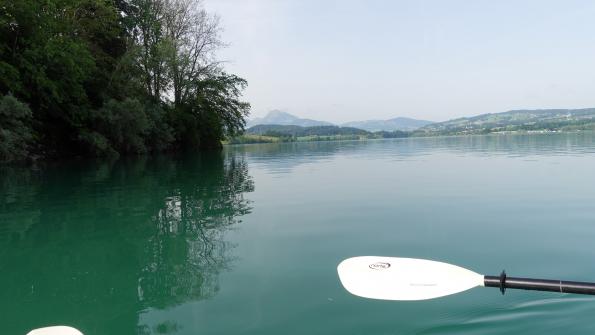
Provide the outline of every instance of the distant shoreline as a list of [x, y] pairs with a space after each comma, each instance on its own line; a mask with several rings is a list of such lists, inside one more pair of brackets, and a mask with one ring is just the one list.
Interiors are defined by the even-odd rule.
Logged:
[[[384, 140], [393, 139], [427, 138], [474, 137], [495, 136], [518, 135], [540, 135], [567, 134], [590, 133], [595, 133], [595, 130], [579, 130], [533, 130], [499, 131], [483, 133], [476, 133], [438, 134], [421, 134], [413, 132], [409, 136], [385, 138], [381, 137], [369, 137], [361, 136], [357, 138], [350, 136], [320, 136], [317, 138], [313, 137], [309, 138], [303, 137], [299, 137], [295, 139], [286, 139], [282, 140], [276, 137], [270, 136], [251, 136], [244, 138], [244, 142], [228, 142], [224, 141], [222, 145], [231, 146], [251, 144], [294, 143], [321, 142], [356, 141]], [[251, 137], [255, 140], [250, 141]]]

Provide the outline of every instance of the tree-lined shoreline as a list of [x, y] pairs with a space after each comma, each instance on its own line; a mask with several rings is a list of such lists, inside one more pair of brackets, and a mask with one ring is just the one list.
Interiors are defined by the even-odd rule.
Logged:
[[219, 18], [207, 12], [198, 0], [20, 0], [4, 2], [0, 9], [0, 161], [17, 161], [79, 156], [109, 156], [189, 149], [207, 149], [220, 148], [222, 139], [235, 136], [243, 131], [250, 106], [240, 98], [247, 81], [225, 71], [215, 52], [225, 45], [220, 36]]

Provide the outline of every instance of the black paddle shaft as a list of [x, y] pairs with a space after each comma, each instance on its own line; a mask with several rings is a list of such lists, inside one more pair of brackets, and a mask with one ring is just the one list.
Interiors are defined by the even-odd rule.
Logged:
[[484, 276], [484, 287], [499, 287], [503, 295], [507, 288], [514, 289], [518, 289], [555, 292], [581, 294], [595, 295], [595, 283], [570, 281], [539, 279], [523, 278], [507, 277], [504, 272], [499, 276]]

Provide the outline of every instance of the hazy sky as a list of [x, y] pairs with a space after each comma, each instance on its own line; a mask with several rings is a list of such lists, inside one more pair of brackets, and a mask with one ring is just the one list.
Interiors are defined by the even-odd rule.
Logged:
[[231, 45], [219, 54], [229, 62], [226, 69], [247, 79], [250, 83], [244, 97], [253, 105], [252, 116], [261, 116], [273, 109], [280, 109], [304, 117], [335, 122], [368, 119], [382, 119], [403, 116], [439, 121], [463, 116], [525, 108], [570, 108], [595, 107], [595, 1], [514, 1], [438, 0], [434, 1], [348, 0], [205, 0], [206, 9], [220, 15], [224, 30], [223, 39]]

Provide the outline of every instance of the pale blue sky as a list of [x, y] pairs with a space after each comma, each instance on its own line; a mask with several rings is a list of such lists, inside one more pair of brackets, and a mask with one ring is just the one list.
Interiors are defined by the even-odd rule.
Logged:
[[262, 116], [272, 109], [280, 109], [300, 116], [334, 122], [368, 119], [383, 119], [402, 116], [438, 121], [464, 116], [526, 108], [572, 108], [595, 107], [595, 1], [467, 1], [311, 0], [205, 0], [206, 9], [220, 15], [224, 29], [223, 38], [230, 46], [220, 52], [220, 57], [230, 61], [226, 69], [247, 79], [249, 84], [245, 97], [253, 105], [252, 116]]

